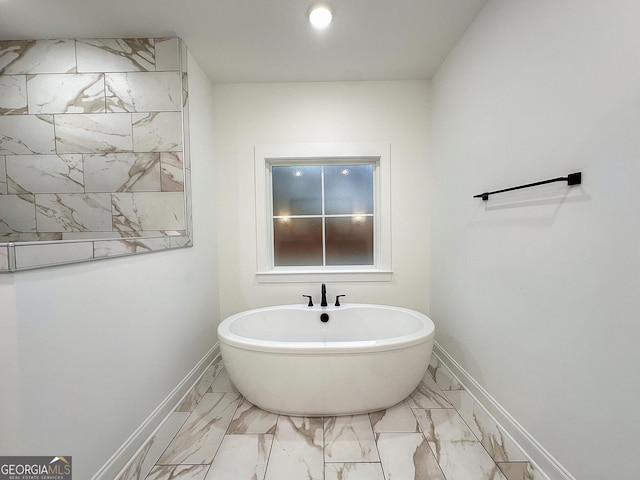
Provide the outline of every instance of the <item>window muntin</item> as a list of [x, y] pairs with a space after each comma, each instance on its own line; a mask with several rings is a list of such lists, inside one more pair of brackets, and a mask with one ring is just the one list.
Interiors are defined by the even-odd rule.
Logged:
[[273, 253], [273, 266], [280, 267], [375, 266], [374, 229], [374, 186], [375, 162], [360, 163], [301, 164], [271, 165]]

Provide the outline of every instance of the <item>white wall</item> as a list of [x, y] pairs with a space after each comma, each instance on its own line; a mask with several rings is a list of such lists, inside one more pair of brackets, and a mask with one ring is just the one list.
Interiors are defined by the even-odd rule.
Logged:
[[22, 415], [18, 341], [18, 330], [16, 314], [15, 288], [13, 276], [0, 274], [0, 382], [2, 386], [0, 390], [0, 452], [8, 451], [12, 447], [19, 448], [22, 443], [21, 419]]
[[193, 248], [11, 274], [15, 284], [15, 303], [20, 380], [2, 388], [21, 391], [24, 445], [5, 444], [3, 431], [3, 454], [40, 455], [73, 455], [74, 478], [86, 479], [91, 477], [217, 342], [215, 330], [218, 320], [215, 198], [211, 186], [213, 174], [211, 126], [211, 84], [191, 57], [189, 70], [194, 232]]
[[[640, 273], [640, 3], [635, 0], [545, 0], [530, 2], [491, 0], [435, 76], [432, 85], [432, 138], [431, 315], [438, 327], [436, 340], [509, 412], [578, 479], [638, 478], [637, 448], [640, 428], [636, 413], [639, 394]], [[582, 170], [584, 185], [570, 191], [562, 185], [491, 199], [487, 208], [472, 194], [562, 175]]]
[[266, 143], [333, 142], [391, 142], [392, 233], [392, 257], [394, 276], [392, 282], [327, 284], [328, 294], [346, 293], [346, 302], [395, 304], [426, 311], [429, 302], [425, 294], [428, 284], [427, 266], [428, 260], [427, 240], [428, 232], [426, 181], [428, 177], [427, 148], [428, 82], [411, 82], [380, 82], [265, 84], [234, 84], [214, 86], [215, 117], [214, 132], [216, 147], [215, 154], [218, 171], [212, 186], [216, 191], [219, 205], [220, 296], [222, 317], [249, 308], [278, 304], [303, 303], [302, 294], [320, 295], [320, 283], [263, 285], [256, 282], [256, 252], [254, 177], [254, 145]]

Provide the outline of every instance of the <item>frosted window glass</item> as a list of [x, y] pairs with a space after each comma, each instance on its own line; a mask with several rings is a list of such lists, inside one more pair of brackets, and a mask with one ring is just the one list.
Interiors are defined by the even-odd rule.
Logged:
[[322, 196], [321, 173], [322, 167], [318, 166], [272, 166], [273, 203], [273, 216], [306, 215], [322, 215]]
[[338, 214], [373, 214], [373, 165], [338, 165], [338, 166], [324, 166], [325, 184], [325, 214], [329, 215]]
[[373, 217], [357, 217], [350, 217], [326, 218], [326, 265], [373, 265], [374, 260], [373, 249]]
[[274, 219], [274, 266], [320, 266], [323, 264], [322, 231], [322, 217], [317, 218], [298, 218]]

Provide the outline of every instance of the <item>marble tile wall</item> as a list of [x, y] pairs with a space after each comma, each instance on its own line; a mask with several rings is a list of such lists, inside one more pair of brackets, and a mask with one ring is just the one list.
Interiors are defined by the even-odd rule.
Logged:
[[188, 119], [188, 100], [186, 48], [179, 38], [0, 41], [0, 242], [71, 241], [98, 240], [91, 255], [95, 258], [189, 245], [190, 241], [156, 238], [186, 236], [190, 225], [188, 186], [189, 162], [186, 135]]
[[388, 409], [368, 414], [336, 417], [292, 417], [265, 412], [243, 399], [230, 381], [220, 357], [215, 360], [162, 426], [115, 480], [244, 480], [495, 480], [549, 480], [544, 474], [533, 466], [519, 448], [438, 360], [434, 355], [422, 383], [409, 398]]

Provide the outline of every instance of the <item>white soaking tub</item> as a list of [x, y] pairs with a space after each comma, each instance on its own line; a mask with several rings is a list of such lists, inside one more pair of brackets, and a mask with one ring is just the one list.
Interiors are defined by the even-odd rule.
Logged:
[[[427, 369], [433, 346], [434, 324], [426, 315], [409, 309], [391, 306], [360, 304], [345, 304], [338, 307], [309, 307], [297, 305], [270, 307], [246, 311], [227, 317], [218, 327], [221, 354], [231, 381], [248, 400], [264, 410], [290, 415], [318, 416], [323, 415], [348, 415], [376, 411], [394, 405], [410, 395], [420, 382]], [[328, 321], [321, 321], [321, 314], [328, 314]]]

